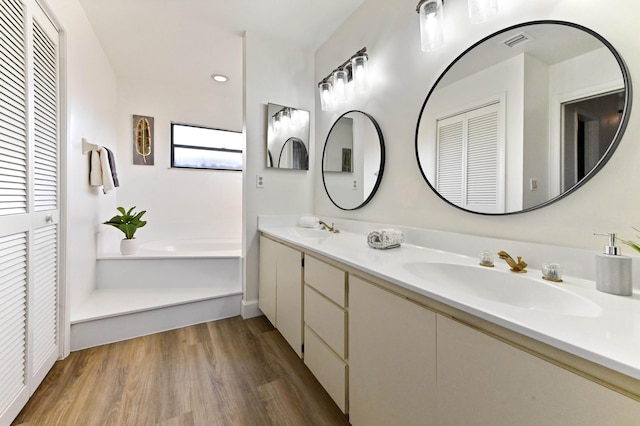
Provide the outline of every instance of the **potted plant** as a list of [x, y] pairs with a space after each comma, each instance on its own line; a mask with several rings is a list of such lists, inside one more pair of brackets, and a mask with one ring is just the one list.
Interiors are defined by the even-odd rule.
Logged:
[[125, 238], [121, 241], [120, 250], [123, 255], [127, 255], [136, 254], [138, 247], [138, 245], [134, 235], [138, 228], [145, 226], [147, 222], [140, 219], [147, 212], [144, 210], [138, 213], [134, 212], [135, 206], [126, 211], [123, 207], [117, 207], [117, 209], [121, 214], [113, 217], [102, 224], [114, 226], [125, 234]]

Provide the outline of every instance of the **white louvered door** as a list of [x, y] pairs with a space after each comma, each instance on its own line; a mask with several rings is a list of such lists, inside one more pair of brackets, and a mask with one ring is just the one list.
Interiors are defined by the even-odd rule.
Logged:
[[437, 191], [453, 204], [476, 212], [491, 213], [503, 213], [505, 209], [505, 170], [503, 138], [504, 131], [500, 113], [500, 103], [495, 103], [443, 119], [438, 120], [437, 131]]
[[0, 358], [0, 425], [9, 424], [41, 382], [58, 357], [58, 295], [59, 237], [58, 216], [59, 172], [59, 121], [58, 32], [34, 0], [0, 0], [0, 17], [2, 40], [0, 47]]
[[464, 171], [465, 138], [463, 117], [459, 116], [455, 116], [442, 120], [438, 120], [437, 149], [437, 192], [454, 205], [463, 206], [463, 194], [464, 182], [466, 178]]

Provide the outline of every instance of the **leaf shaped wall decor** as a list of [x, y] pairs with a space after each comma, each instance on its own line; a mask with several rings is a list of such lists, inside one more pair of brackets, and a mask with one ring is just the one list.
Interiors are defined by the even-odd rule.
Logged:
[[151, 155], [151, 127], [149, 122], [146, 117], [141, 117], [136, 124], [136, 128], [135, 132], [136, 136], [135, 141], [135, 147], [137, 154], [143, 157], [143, 161], [146, 163], [147, 156]]

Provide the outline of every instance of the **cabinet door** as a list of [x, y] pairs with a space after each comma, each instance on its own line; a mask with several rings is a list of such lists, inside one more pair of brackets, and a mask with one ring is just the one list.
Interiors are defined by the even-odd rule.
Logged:
[[360, 279], [350, 276], [349, 281], [349, 403], [350, 421], [354, 426], [393, 425], [435, 425], [436, 391], [435, 313], [407, 300]]
[[346, 413], [346, 376], [347, 366], [344, 360], [333, 351], [317, 335], [311, 328], [305, 326], [305, 350], [304, 363], [309, 369], [327, 392], [338, 406], [343, 413]]
[[283, 336], [299, 356], [302, 357], [302, 341], [303, 329], [302, 306], [302, 254], [303, 253], [278, 243], [277, 260], [276, 316], [276, 326]]
[[575, 425], [638, 425], [640, 421], [640, 403], [611, 390], [453, 320], [439, 315], [437, 319], [437, 359], [438, 425], [521, 425], [525, 426], [550, 425], [566, 426]]
[[267, 238], [260, 236], [259, 267], [259, 296], [258, 305], [260, 309], [273, 325], [276, 326], [276, 291], [277, 277], [276, 273], [277, 269], [277, 243]]

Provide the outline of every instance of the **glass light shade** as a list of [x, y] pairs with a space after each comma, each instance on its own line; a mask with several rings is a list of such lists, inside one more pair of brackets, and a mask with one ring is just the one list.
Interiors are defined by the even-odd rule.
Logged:
[[498, 11], [498, 0], [468, 0], [469, 16], [471, 23], [476, 24], [484, 22], [488, 20], [496, 15]]
[[281, 121], [280, 112], [278, 112], [273, 118], [273, 123], [272, 121], [273, 129], [278, 132], [281, 126]]
[[347, 97], [347, 91], [348, 75], [347, 71], [343, 70], [337, 70], [333, 72], [333, 97], [335, 102], [341, 102], [346, 101]]
[[330, 111], [333, 107], [333, 88], [330, 82], [321, 82], [318, 86], [322, 111]]
[[426, 0], [419, 4], [418, 8], [420, 19], [421, 47], [423, 51], [427, 52], [435, 50], [444, 43], [443, 30], [443, 13], [442, 0]]
[[291, 122], [292, 126], [297, 127], [298, 127], [302, 126], [303, 122], [303, 112], [299, 110], [295, 108], [291, 109]]
[[368, 84], [368, 58], [365, 54], [351, 59], [351, 66], [353, 77], [354, 84], [356, 92], [361, 93], [367, 90]]
[[291, 125], [291, 109], [289, 108], [284, 108], [281, 113], [282, 114], [281, 121], [283, 127], [290, 127]]

